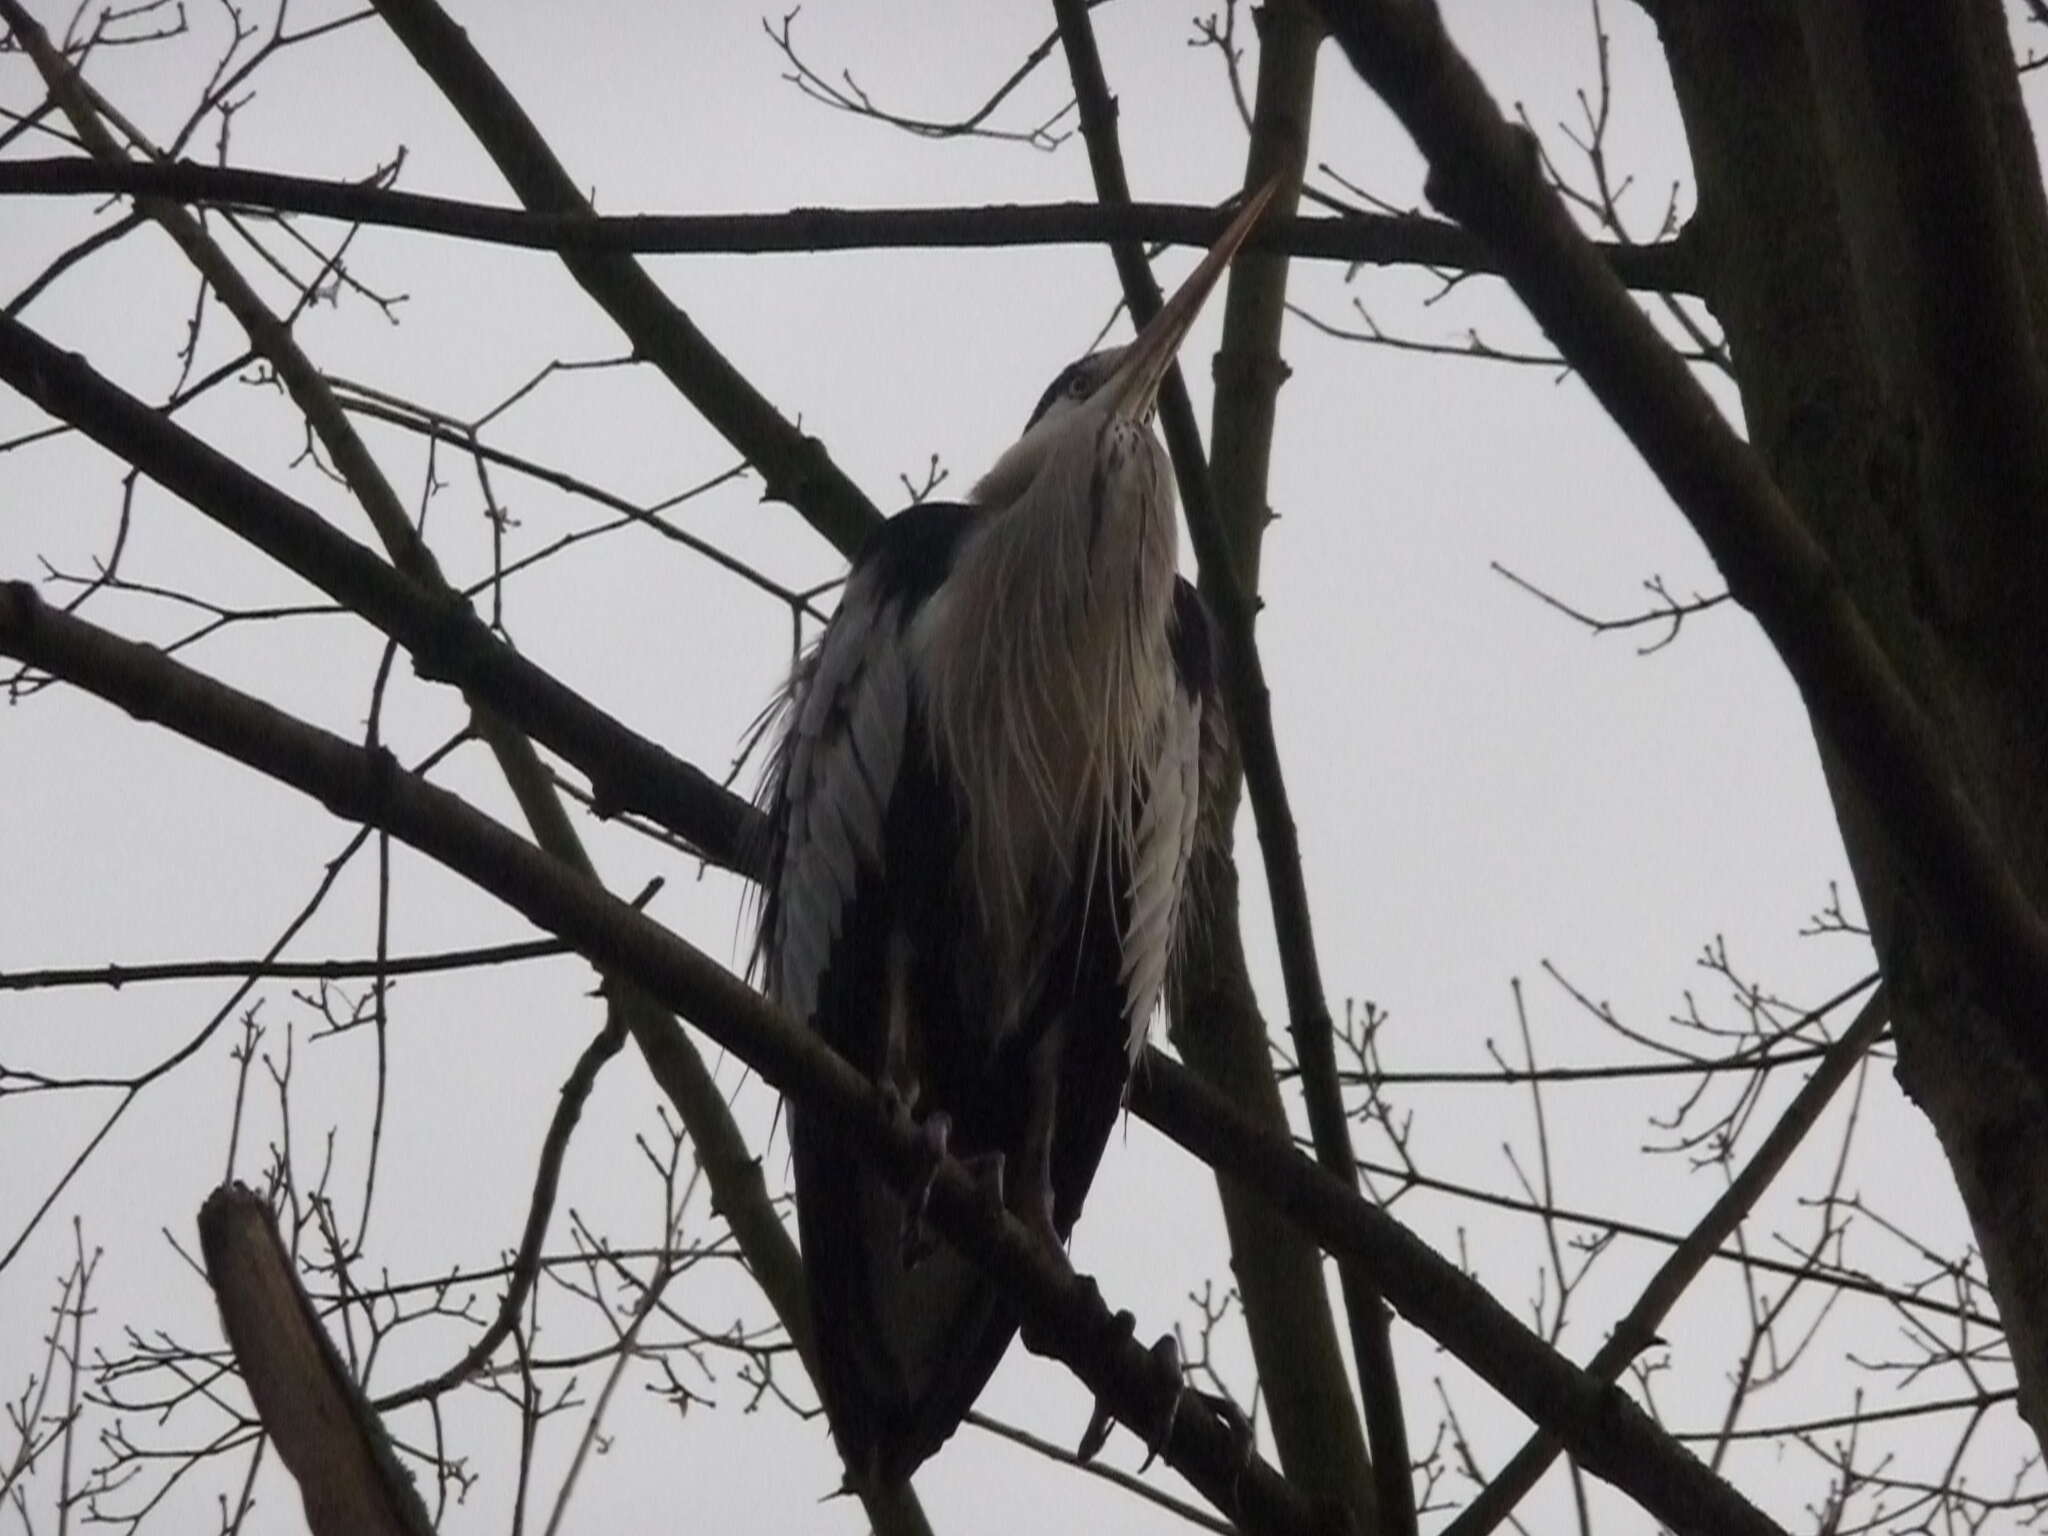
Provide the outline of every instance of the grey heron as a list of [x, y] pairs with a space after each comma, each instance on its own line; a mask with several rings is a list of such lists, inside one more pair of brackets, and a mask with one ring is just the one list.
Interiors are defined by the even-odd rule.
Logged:
[[[762, 798], [772, 832], [756, 956], [767, 992], [875, 1082], [898, 1113], [918, 1117], [935, 1158], [949, 1151], [976, 1164], [994, 1192], [1062, 1258], [1160, 999], [1182, 916], [1202, 790], [1203, 734], [1220, 729], [1208, 619], [1194, 590], [1177, 576], [1178, 531], [1171, 465], [1151, 426], [1160, 386], [1199, 309], [1265, 207], [1271, 187], [1251, 198], [1214, 247], [1132, 344], [1075, 361], [1046, 390], [1024, 431], [960, 504], [921, 503], [887, 521], [858, 554], [834, 617], [792, 676]], [[897, 1484], [951, 1436], [1005, 1353], [1018, 1321], [1006, 1298], [948, 1244], [918, 1241], [919, 1213], [855, 1157], [826, 1121], [793, 1103], [789, 1118], [798, 1223], [813, 1312], [821, 1397], [853, 1483]]]

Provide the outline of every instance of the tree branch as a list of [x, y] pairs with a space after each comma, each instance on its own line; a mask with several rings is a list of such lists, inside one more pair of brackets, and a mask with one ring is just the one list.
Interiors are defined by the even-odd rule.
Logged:
[[1894, 835], [1908, 872], [1941, 910], [1979, 985], [2009, 1005], [1995, 1010], [2020, 1057], [2048, 1082], [2048, 1033], [2010, 1023], [2048, 1017], [2048, 926], [2015, 878], [1949, 763], [1942, 743], [1852, 601], [1837, 570], [1748, 447], [1584, 238], [1541, 174], [1535, 141], [1502, 117], [1476, 73], [1451, 43], [1434, 6], [1388, 0], [1317, 0], [1355, 69], [1395, 112], [1430, 162], [1427, 195], [1497, 251], [1514, 290], [1637, 449], [1714, 557], [1737, 601], [1758, 619], [1821, 725]]
[[227, 1337], [262, 1424], [300, 1488], [308, 1530], [318, 1536], [429, 1536], [433, 1526], [409, 1476], [398, 1462], [382, 1424], [363, 1396], [315, 1315], [280, 1238], [273, 1213], [261, 1197], [237, 1183], [217, 1189], [203, 1204], [198, 1219], [201, 1249]]
[[450, 594], [431, 592], [297, 502], [97, 374], [82, 358], [55, 347], [18, 321], [0, 315], [0, 378], [51, 412], [407, 647], [421, 676], [473, 691], [546, 746], [590, 773], [601, 814], [636, 811], [683, 835], [713, 863], [746, 872], [755, 857], [753, 808], [707, 775], [630, 731], [492, 635], [467, 602]]
[[[194, 672], [159, 653], [46, 607], [25, 583], [0, 584], [0, 650], [311, 795], [336, 815], [378, 826], [570, 941], [606, 973], [628, 978], [807, 1108], [831, 1115], [847, 1139], [902, 1191], [917, 1188], [931, 1167], [918, 1132], [887, 1116], [872, 1085], [813, 1034], [792, 1024], [737, 978], [633, 908], [444, 790], [405, 773], [386, 753], [364, 749]], [[1157, 1365], [1127, 1329], [1118, 1325], [1093, 1285], [1074, 1275], [1013, 1217], [986, 1196], [957, 1161], [947, 1159], [933, 1178], [930, 1209], [935, 1226], [996, 1279], [1019, 1305], [1032, 1334], [1128, 1422], [1154, 1423], [1159, 1405]], [[1229, 1422], [1190, 1394], [1176, 1413], [1165, 1455], [1212, 1503], [1254, 1531], [1325, 1532], [1332, 1525], [1268, 1464], [1245, 1454]]]
[[[1240, 770], [1249, 788], [1268, 884], [1302, 1089], [1318, 1158], [1340, 1180], [1358, 1189], [1358, 1169], [1334, 1051], [1334, 1028], [1324, 990], [1289, 797], [1281, 769], [1256, 633], [1249, 616], [1226, 640], [1224, 667], [1237, 676], [1232, 694]], [[1279, 350], [1287, 303], [1288, 260], [1255, 254], [1236, 263], [1226, 295], [1212, 427], [1212, 474], [1217, 510], [1250, 591], [1257, 592], [1264, 533], [1270, 524], [1269, 475], [1278, 391], [1288, 372]], [[1370, 1448], [1379, 1527], [1388, 1536], [1415, 1536], [1418, 1515], [1402, 1392], [1393, 1356], [1389, 1310], [1359, 1264], [1337, 1266]], [[1277, 174], [1298, 188], [1306, 162], [1321, 24], [1307, 0], [1274, 0], [1260, 12], [1260, 50], [1245, 179], [1248, 190]]]
[[[605, 972], [629, 978], [788, 1095], [833, 1118], [844, 1136], [901, 1190], [917, 1186], [931, 1164], [917, 1131], [884, 1114], [875, 1088], [824, 1044], [680, 938], [441, 788], [404, 773], [385, 752], [365, 750], [216, 682], [158, 653], [43, 605], [28, 584], [0, 584], [0, 650], [307, 793], [337, 815], [377, 825], [573, 944]], [[1151, 1052], [1133, 1084], [1132, 1107], [1203, 1161], [1254, 1186], [1335, 1256], [1359, 1258], [1394, 1305], [1536, 1422], [1550, 1428], [1588, 1471], [1611, 1482], [1683, 1536], [1783, 1536], [1778, 1527], [1669, 1438], [1627, 1395], [1573, 1367], [1460, 1270], [1276, 1136], [1246, 1120], [1184, 1069]], [[1117, 1327], [1093, 1286], [1077, 1279], [949, 1158], [933, 1177], [931, 1210], [938, 1229], [1006, 1288], [1038, 1337], [1125, 1421], [1150, 1422], [1158, 1407], [1156, 1366], [1127, 1329]], [[1197, 1398], [1181, 1402], [1166, 1457], [1219, 1508], [1255, 1530], [1323, 1529], [1301, 1493], [1261, 1460], [1246, 1461], [1231, 1425]]]
[[[1270, 698], [1254, 632], [1259, 540], [1265, 517], [1264, 488], [1278, 370], [1277, 338], [1284, 311], [1285, 263], [1268, 262], [1258, 279], [1267, 291], [1242, 291], [1243, 273], [1232, 273], [1226, 305], [1227, 349], [1221, 365], [1267, 375], [1246, 420], [1223, 433], [1238, 499], [1226, 520], [1177, 367], [1160, 390], [1159, 418], [1172, 456], [1209, 603], [1221, 631], [1220, 674], [1268, 880], [1288, 1010], [1315, 1150], [1322, 1165], [1355, 1190], [1358, 1176], [1337, 1074], [1333, 1026], [1323, 989], [1296, 833], [1271, 719]], [[1397, 1536], [1413, 1530], [1413, 1501], [1405, 1433], [1382, 1300], [1358, 1265], [1339, 1262], [1339, 1276], [1372, 1436], [1377, 1516]], [[1111, 207], [1128, 202], [1129, 192], [1116, 135], [1115, 110], [1085, 7], [1076, 0], [1054, 0], [1099, 195]], [[1263, 143], [1255, 134], [1256, 171], [1283, 177], [1295, 197], [1300, 186], [1314, 50], [1310, 46], [1294, 102], [1273, 103], [1271, 66], [1284, 57], [1277, 49], [1261, 50], [1261, 81], [1271, 113], [1298, 114], [1292, 144], [1275, 146], [1270, 120]], [[1161, 301], [1142, 249], [1112, 246], [1134, 322], [1143, 325]], [[1218, 390], [1218, 422], [1228, 418], [1227, 391]]]
[[542, 1251], [559, 1187], [560, 1171], [572, 1136], [600, 1071], [620, 1051], [628, 1034], [621, 1004], [608, 1004], [605, 1025], [580, 1054], [560, 1092], [543, 1142], [521, 1241], [509, 1273], [507, 1288], [491, 1321], [456, 1362], [433, 1377], [381, 1399], [376, 1406], [383, 1412], [433, 1398], [461, 1384], [487, 1363], [501, 1344], [513, 1333], [541, 1267]]
[[[635, 1039], [694, 1139], [711, 1188], [757, 1283], [810, 1366], [812, 1360], [807, 1298], [797, 1250], [769, 1201], [760, 1169], [711, 1073], [681, 1030], [634, 987], [619, 986], [609, 1005]], [[141, 209], [163, 226], [231, 310], [257, 350], [271, 362], [366, 511], [396, 566], [446, 616], [467, 615], [472, 633], [488, 633], [448, 584], [388, 482], [339, 405], [327, 381], [194, 217], [178, 205], [146, 199]], [[580, 874], [595, 879], [595, 869], [532, 742], [489, 707], [473, 709], [477, 732], [489, 745], [540, 846]], [[0, 13], [34, 59], [48, 86], [97, 160], [115, 165], [126, 161], [74, 67], [56, 51], [17, 0], [0, 0]], [[907, 1488], [864, 1501], [883, 1536], [928, 1536], [928, 1524]], [[526, 1245], [537, 1250], [540, 1234], [529, 1230]], [[545, 157], [546, 147], [534, 136], [533, 153]], [[478, 62], [481, 80], [497, 85]], [[360, 551], [366, 571], [375, 558]]]
[[257, 958], [107, 965], [0, 973], [0, 992], [40, 990], [101, 985], [116, 990], [131, 984], [228, 978], [331, 980], [368, 977], [390, 978], [487, 967], [562, 956], [575, 951], [557, 940], [536, 940], [418, 955], [377, 958], [282, 961]]
[[[622, 253], [570, 249], [561, 255], [568, 270], [635, 346], [761, 474], [768, 498], [788, 502], [849, 559], [881, 519], [879, 511], [831, 458], [823, 444], [793, 426], [718, 350], [636, 261]], [[523, 109], [471, 44], [467, 35], [433, 0], [376, 0], [377, 11], [486, 150], [523, 204], [532, 211], [580, 220], [591, 217], [590, 205]]]
[[[1229, 217], [1207, 206], [1139, 202], [1115, 209], [1096, 203], [883, 209], [799, 208], [780, 213], [628, 214], [529, 211], [403, 191], [374, 180], [337, 181], [183, 161], [108, 166], [75, 156], [0, 161], [0, 196], [130, 195], [235, 209], [309, 215], [555, 253], [722, 254], [812, 253], [897, 248], [951, 249], [1126, 242], [1208, 248]], [[1497, 273], [1499, 263], [1475, 237], [1452, 222], [1419, 215], [1358, 213], [1338, 218], [1267, 217], [1245, 248], [1343, 264], [1410, 265], [1475, 273]], [[1633, 289], [1697, 295], [1701, 284], [1692, 247], [1681, 237], [1649, 245], [1598, 245], [1623, 282]]]
[[[1657, 1341], [1657, 1329], [1684, 1292], [1756, 1204], [1886, 1026], [1889, 1011], [1885, 990], [1879, 985], [1797, 1094], [1747, 1163], [1650, 1280], [1635, 1303], [1587, 1364], [1587, 1373], [1601, 1382], [1614, 1382], [1638, 1355]], [[1563, 1447], [1552, 1437], [1540, 1433], [1530, 1439], [1445, 1530], [1445, 1536], [1484, 1536], [1511, 1515], [1517, 1503], [1535, 1486]]]

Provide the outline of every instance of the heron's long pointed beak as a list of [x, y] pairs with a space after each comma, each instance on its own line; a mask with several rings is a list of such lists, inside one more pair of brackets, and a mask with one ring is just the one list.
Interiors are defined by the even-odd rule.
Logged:
[[1212, 249], [1126, 350], [1103, 392], [1113, 413], [1133, 419], [1148, 419], [1156, 405], [1158, 392], [1180, 346], [1213, 288], [1263, 213], [1279, 185], [1276, 178], [1252, 195]]

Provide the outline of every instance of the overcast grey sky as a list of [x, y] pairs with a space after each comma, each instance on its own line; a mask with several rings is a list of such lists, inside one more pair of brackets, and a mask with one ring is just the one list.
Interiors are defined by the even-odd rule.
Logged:
[[[1856, 940], [1797, 936], [1846, 870], [1799, 699], [1752, 623], [1724, 606], [1649, 658], [1626, 636], [1596, 641], [1489, 570], [1496, 560], [1591, 611], [1629, 613], [1658, 574], [1681, 596], [1720, 588], [1696, 540], [1580, 385], [1556, 371], [1350, 345], [1289, 322], [1261, 632], [1331, 995], [1388, 1008], [1387, 1067], [1485, 1069], [1489, 1041], [1519, 1055], [1510, 980], [1523, 977], [1538, 1053], [1548, 1065], [1607, 1061], [1619, 1046], [1540, 971], [1544, 961], [1651, 1033], [1687, 998], [1733, 1028], [1727, 985], [1694, 962], [1722, 934], [1743, 974], [1785, 997], [1818, 1002], [1871, 966]], [[1047, 155], [1013, 143], [921, 141], [804, 100], [748, 6], [495, 4], [450, 5], [604, 212], [1026, 202], [1091, 195], [1078, 139]], [[958, 494], [1018, 431], [1046, 379], [1090, 344], [1118, 297], [1106, 253], [1084, 249], [652, 259], [651, 270], [731, 359], [886, 506], [936, 453]], [[260, 953], [351, 830], [262, 780], [75, 695], [41, 693], [0, 716], [0, 969]], [[587, 967], [566, 960], [394, 990], [391, 1091], [370, 1253], [397, 1278], [487, 1262], [516, 1241], [538, 1142], [562, 1076], [600, 1018]], [[787, 662], [787, 613], [678, 547], [628, 532], [569, 552], [510, 584], [506, 619], [524, 651], [684, 757], [720, 773]], [[210, 1346], [216, 1327], [203, 1285], [171, 1248], [225, 1167], [233, 1027], [135, 1104], [0, 1278], [0, 1390], [11, 1394], [40, 1357], [34, 1325], [70, 1255], [72, 1218], [105, 1250], [94, 1327], [109, 1350], [130, 1323]], [[306, 316], [299, 337], [331, 373], [474, 418], [552, 360], [616, 357], [621, 341], [551, 257], [370, 229], [349, 250], [356, 278], [404, 301], [393, 325], [360, 297]], [[630, 1387], [569, 1527], [858, 1531], [820, 1424], [760, 1407], [726, 1362], [682, 1421]], [[404, 147], [406, 188], [504, 202], [503, 183], [400, 48], [370, 24], [268, 65], [233, 123], [234, 163], [357, 178]], [[1125, 0], [1095, 13], [1138, 197], [1216, 202], [1241, 181], [1244, 141], [1215, 51], [1190, 48], [1187, 8]], [[1135, 1121], [1113, 1144], [1073, 1250], [1147, 1334], [1194, 1317], [1188, 1293], [1229, 1279], [1209, 1174]], [[902, 111], [944, 118], [973, 108], [1051, 24], [1040, 6], [818, 3], [794, 23], [806, 56]], [[495, 424], [493, 441], [639, 499], [676, 492], [736, 459], [652, 373], [618, 370], [552, 379]], [[1680, 1230], [1717, 1194], [1721, 1176], [1639, 1152], [1684, 1090], [1557, 1088], [1546, 1103], [1561, 1202]], [[194, 285], [166, 241], [147, 230], [67, 279], [26, 318], [148, 399], [174, 382]], [[193, 1035], [227, 993], [216, 984], [0, 995], [0, 1063], [47, 1073], [128, 1072]], [[968, 1429], [917, 1480], [939, 1530], [1173, 1529], [1139, 1502]], [[63, 440], [0, 457], [0, 578], [91, 569], [116, 523], [121, 467]], [[360, 623], [319, 616], [226, 631], [187, 659], [344, 734], [359, 734], [379, 650]], [[1586, 6], [1449, 0], [1448, 17], [1503, 101], [1521, 101], [1569, 170], [1570, 144], [1550, 130], [1596, 77]], [[327, 1128], [347, 1221], [358, 1207], [373, 1053], [363, 1033], [313, 1044], [315, 1017], [284, 985], [263, 986], [266, 1049], [297, 1039], [293, 1132], [302, 1173], [318, 1165]], [[621, 1244], [657, 1236], [659, 1194], [632, 1142], [655, 1129], [658, 1095], [630, 1051], [607, 1070], [570, 1158], [557, 1232], [574, 1209]], [[1542, 345], [1498, 284], [1474, 280], [1436, 303], [1433, 277], [1299, 264], [1295, 301], [1343, 324], [1355, 296], [1404, 337]], [[1649, 238], [1674, 181], [1688, 211], [1683, 145], [1653, 33], [1634, 7], [1614, 3], [1615, 156], [1637, 184], [1626, 205]], [[306, 591], [148, 485], [136, 494], [129, 573], [231, 603], [305, 601]], [[1534, 1147], [1523, 1091], [1419, 1086], [1395, 1093], [1428, 1173], [1515, 1194], [1504, 1142]], [[1880, 1068], [1866, 1086], [1856, 1172], [1945, 1250], [1965, 1237], [1934, 1141]], [[1333, 49], [1325, 51], [1311, 157], [1398, 205], [1421, 201], [1418, 159]], [[113, 1098], [76, 1094], [0, 1099], [0, 1242], [10, 1243]], [[741, 960], [740, 888], [642, 840], [591, 826], [606, 877], [622, 893], [667, 878], [651, 910], [718, 958]], [[290, 409], [269, 389], [231, 386], [185, 418], [240, 461], [368, 537], [341, 489], [303, 463]], [[1420, 1191], [1397, 1211], [1526, 1317], [1539, 1286], [1540, 1224]], [[834, 553], [750, 477], [679, 511], [682, 523], [793, 586], [833, 575]], [[1673, 1424], [1711, 1426], [1745, 1335], [1739, 1292], [1724, 1274], [1682, 1307], [1658, 1401]], [[190, 43], [102, 55], [91, 78], [150, 133], [180, 122], [222, 40], [222, 14], [195, 3]], [[527, 936], [522, 923], [402, 850], [395, 854], [394, 952]], [[1524, 1427], [1421, 1335], [1396, 1325], [1415, 1439], [1428, 1444], [1443, 1379], [1488, 1467], [1514, 1449]], [[1852, 1350], [1884, 1354], [1899, 1324], [1883, 1308], [1846, 1303], [1813, 1346], [1829, 1364], [1750, 1410], [1762, 1419], [1849, 1407]], [[1086, 1395], [1057, 1368], [1015, 1351], [982, 1406], [1062, 1442], [1079, 1435]], [[0, 291], [10, 294], [108, 210], [81, 199], [0, 211]], [[457, 1422], [485, 1476], [450, 1529], [506, 1530], [513, 1413], [477, 1399]], [[445, 454], [428, 535], [457, 579], [486, 574], [490, 546], [474, 476]], [[1576, 1297], [1566, 1347], [1589, 1355], [1663, 1252], [1620, 1243]], [[292, 955], [363, 954], [372, 946], [374, 862], [359, 859]], [[384, 735], [415, 759], [460, 724], [458, 700], [399, 668]], [[511, 555], [540, 548], [593, 514], [541, 485], [500, 474]], [[1739, 1452], [1728, 1465], [1748, 1495], [1795, 1521], [1826, 1481], [1812, 1460]], [[707, 1328], [766, 1313], [724, 1264], [678, 1281], [676, 1305]], [[129, 635], [168, 639], [191, 619], [165, 602], [112, 595], [91, 612]], [[1247, 823], [1245, 925], [1270, 1016], [1284, 1017]], [[378, 1367], [385, 1388], [446, 1362], [467, 1336], [445, 1326]], [[1754, 1235], [1805, 1229], [1792, 1199], [1836, 1146], [1823, 1131]], [[488, 760], [471, 748], [442, 776], [504, 817], [513, 812]], [[220, 1465], [167, 1507], [169, 1530], [199, 1529], [232, 1479]], [[418, 442], [372, 424], [368, 440], [408, 496], [424, 481]], [[1003, 116], [1035, 123], [1067, 97], [1056, 54]], [[280, 1119], [272, 1098], [251, 1109], [236, 1172], [255, 1180]], [[1183, 354], [1203, 421], [1219, 304]], [[273, 1467], [254, 1531], [294, 1530], [297, 1509]], [[18, 110], [40, 98], [27, 62], [0, 56], [0, 99]], [[575, 1432], [551, 1423], [535, 1486], [551, 1494]], [[208, 311], [200, 369], [239, 349], [231, 321]], [[1858, 1232], [1850, 1261], [1907, 1274], [1896, 1248]], [[749, 1126], [765, 1133], [773, 1100], [727, 1068]], [[24, 400], [0, 391], [0, 439], [42, 421]], [[1557, 1473], [1532, 1505], [1543, 1529], [1569, 1507]], [[197, 1414], [150, 1434], [181, 1445], [206, 1432]], [[1225, 1374], [1249, 1387], [1242, 1346], [1225, 1330]], [[1120, 1433], [1108, 1459], [1135, 1467], [1143, 1450]], [[1170, 283], [1194, 258], [1173, 250], [1156, 267]], [[553, 1297], [564, 1338], [589, 1321]], [[1752, 1138], [1795, 1084], [1774, 1083]]]

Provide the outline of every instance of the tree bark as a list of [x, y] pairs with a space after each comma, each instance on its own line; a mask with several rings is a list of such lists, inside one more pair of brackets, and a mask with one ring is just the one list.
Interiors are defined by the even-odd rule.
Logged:
[[[1361, 1314], [1350, 1319], [1370, 1409], [1376, 1400], [1392, 1430], [1375, 1436], [1371, 1460], [1346, 1372], [1320, 1251], [1274, 1210], [1262, 1191], [1220, 1172], [1217, 1183], [1247, 1332], [1282, 1466], [1302, 1486], [1349, 1504], [1363, 1530], [1413, 1531], [1413, 1502], [1399, 1395], [1388, 1348], [1386, 1307], [1361, 1278], [1352, 1287]], [[1234, 837], [1244, 781], [1234, 750], [1208, 809], [1216, 832], [1200, 837], [1192, 886], [1198, 894], [1200, 927], [1191, 927], [1171, 1015], [1172, 1040], [1190, 1066], [1253, 1120], [1285, 1135], [1289, 1119], [1273, 1063], [1269, 1026], [1253, 992], [1244, 954]], [[1277, 397], [1288, 370], [1278, 354], [1289, 262], [1281, 252], [1241, 254], [1226, 294], [1211, 433], [1210, 475], [1215, 514], [1230, 562], [1224, 573], [1203, 564], [1204, 593], [1214, 598], [1219, 577], [1255, 594], [1269, 512], [1268, 480]], [[1258, 71], [1244, 185], [1249, 192], [1279, 177], [1276, 214], [1294, 211], [1307, 154], [1321, 24], [1301, 0], [1274, 0], [1254, 13], [1259, 30]]]
[[[2010, 40], [1997, 7], [1972, 0], [1808, 0], [1794, 8], [1674, 0], [1656, 8], [1700, 187], [1696, 231], [1709, 300], [1726, 328], [1751, 438], [1835, 566], [1908, 690], [1942, 735], [1956, 779], [2037, 909], [2048, 905], [2048, 724], [2037, 674], [2048, 626], [2039, 591], [2048, 454], [2042, 339], [2048, 222], [2031, 134], [2018, 104]], [[1965, 959], [1972, 915], [1940, 904], [1907, 875], [1898, 834], [1823, 731], [1818, 743], [1855, 879], [1892, 992], [1901, 1084], [1934, 1125], [1961, 1191], [2009, 1337], [2026, 1422], [2048, 1442], [2048, 1092], [2021, 1047], [2046, 1024], [2004, 998]]]
[[410, 1476], [398, 1461], [385, 1430], [321, 1326], [281, 1240], [274, 1215], [262, 1197], [238, 1183], [219, 1187], [200, 1208], [198, 1226], [206, 1272], [215, 1292], [225, 1332], [261, 1423], [300, 1488], [307, 1528], [315, 1536], [431, 1536], [432, 1524]]

